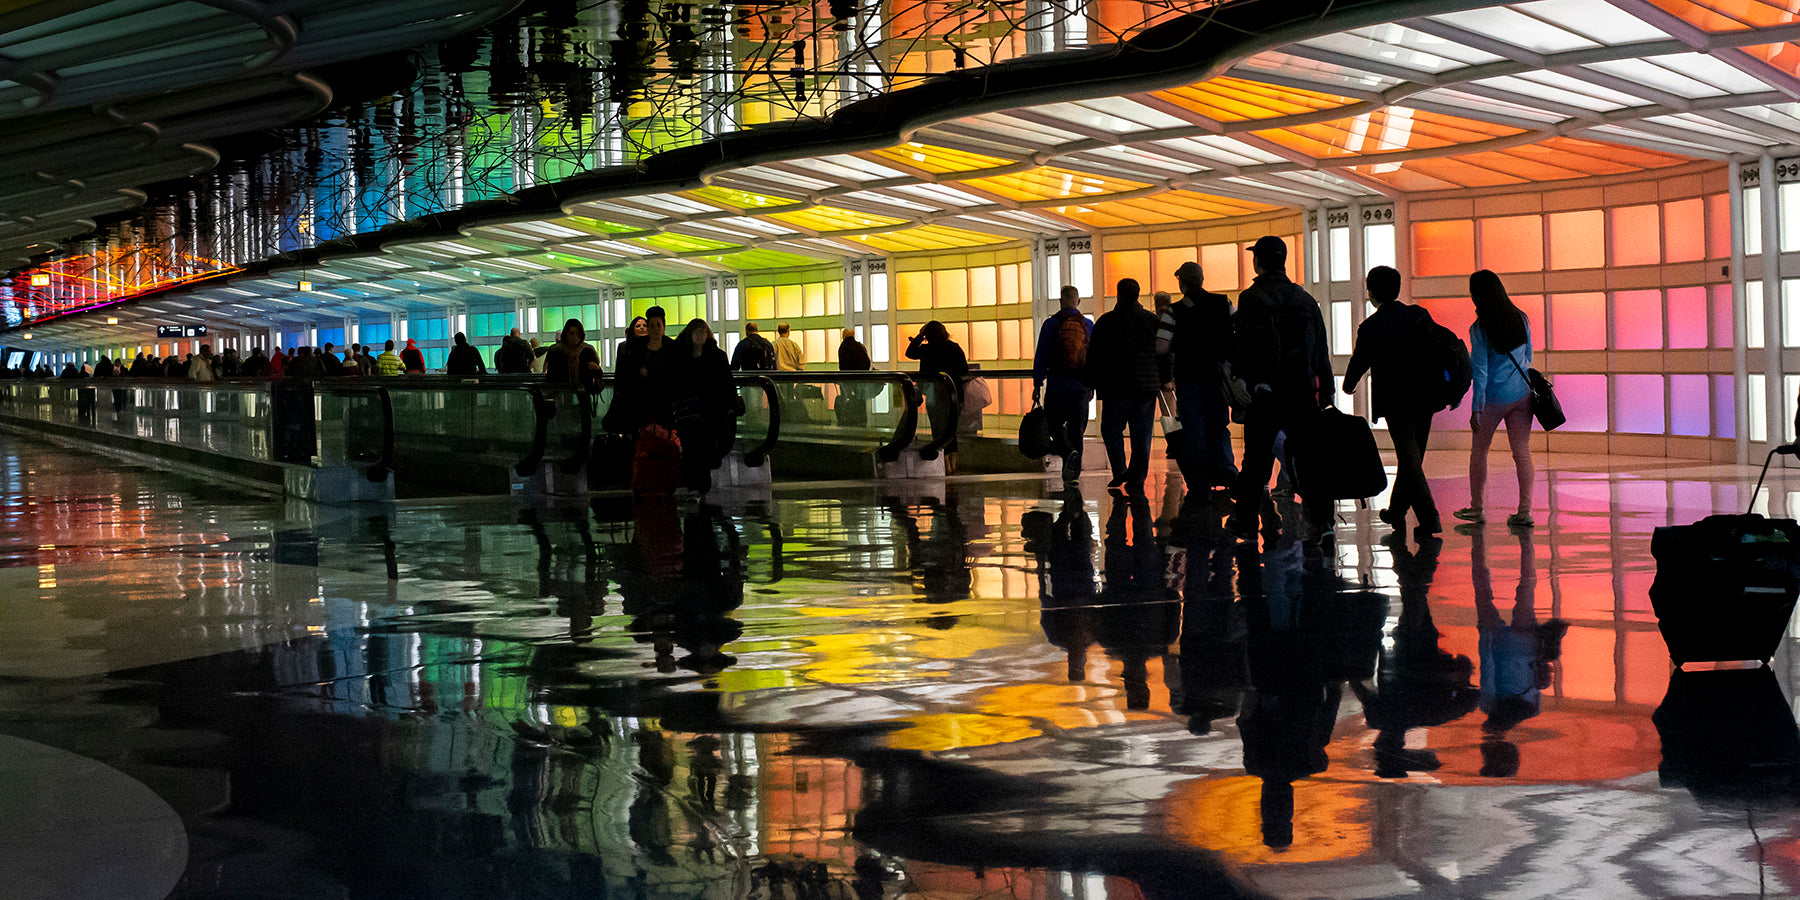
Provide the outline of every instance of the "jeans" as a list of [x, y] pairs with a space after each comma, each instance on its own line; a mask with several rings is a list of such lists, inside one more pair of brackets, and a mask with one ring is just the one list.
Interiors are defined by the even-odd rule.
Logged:
[[1412, 411], [1385, 416], [1397, 456], [1397, 471], [1394, 488], [1390, 496], [1389, 510], [1397, 516], [1404, 516], [1409, 509], [1415, 513], [1419, 525], [1435, 529], [1442, 523], [1423, 470], [1423, 457], [1428, 446], [1433, 416], [1431, 412]]
[[[1140, 492], [1147, 478], [1156, 410], [1156, 393], [1148, 391], [1140, 393], [1128, 393], [1102, 399], [1100, 430], [1114, 481], [1121, 481], [1135, 492]], [[1124, 443], [1124, 433], [1128, 425], [1131, 433], [1131, 452], [1128, 464]]]
[[[1307, 425], [1318, 412], [1317, 408], [1307, 405], [1281, 405], [1271, 401], [1263, 401], [1251, 406], [1246, 414], [1243, 464], [1233, 493], [1234, 509], [1231, 517], [1234, 523], [1247, 529], [1257, 523], [1275, 462], [1274, 446], [1278, 434], [1303, 434]], [[1317, 499], [1307, 495], [1303, 485], [1298, 485], [1303, 509], [1311, 525], [1316, 528], [1330, 528], [1334, 501]], [[1264, 527], [1278, 526], [1279, 522], [1265, 522]]]
[[1234, 483], [1238, 472], [1234, 464], [1229, 431], [1229, 408], [1219, 385], [1215, 383], [1193, 382], [1177, 384], [1177, 416], [1182, 426], [1179, 442], [1179, 465], [1190, 490], [1202, 487], [1228, 487]]
[[1079, 475], [1081, 464], [1080, 453], [1088, 421], [1091, 392], [1085, 391], [1050, 389], [1044, 393], [1043, 406], [1052, 442], [1051, 452], [1063, 459], [1063, 471], [1066, 480]]

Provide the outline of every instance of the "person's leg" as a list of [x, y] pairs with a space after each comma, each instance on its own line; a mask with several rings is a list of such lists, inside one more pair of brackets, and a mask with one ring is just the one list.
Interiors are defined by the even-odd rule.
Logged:
[[1130, 459], [1126, 475], [1128, 489], [1135, 494], [1142, 494], [1148, 473], [1151, 449], [1153, 444], [1156, 410], [1156, 393], [1147, 393], [1130, 401], [1130, 412], [1129, 425], [1131, 433]]
[[1065, 438], [1070, 452], [1064, 457], [1065, 477], [1070, 473], [1078, 475], [1082, 467], [1081, 459], [1090, 406], [1090, 399], [1086, 392], [1066, 392], [1061, 401], [1065, 408], [1065, 417], [1066, 427]]
[[1518, 496], [1517, 515], [1529, 519], [1535, 475], [1530, 448], [1530, 430], [1532, 421], [1529, 396], [1507, 409], [1504, 418], [1510, 447], [1516, 470], [1518, 482]]
[[1110, 468], [1111, 480], [1116, 483], [1123, 483], [1126, 478], [1127, 461], [1125, 457], [1124, 437], [1123, 433], [1130, 415], [1129, 400], [1125, 398], [1108, 398], [1101, 401], [1100, 432]]
[[1441, 530], [1441, 519], [1428, 481], [1423, 470], [1423, 458], [1427, 454], [1434, 414], [1427, 412], [1417, 414], [1414, 424], [1414, 439], [1418, 452], [1418, 464], [1413, 492], [1411, 497], [1412, 507], [1420, 528], [1433, 533]]
[[1214, 385], [1204, 388], [1200, 398], [1202, 433], [1203, 471], [1209, 485], [1229, 488], [1237, 477], [1237, 468], [1234, 462], [1229, 430], [1229, 406], [1220, 389]]
[[1234, 507], [1231, 519], [1232, 528], [1241, 534], [1255, 530], [1260, 508], [1274, 463], [1273, 446], [1278, 425], [1267, 412], [1253, 407], [1246, 416], [1244, 457], [1233, 492]]
[[1178, 454], [1177, 459], [1179, 468], [1190, 491], [1200, 490], [1212, 484], [1207, 466], [1206, 446], [1207, 440], [1204, 398], [1205, 387], [1197, 383], [1183, 383], [1176, 386], [1177, 416], [1182, 426], [1177, 439]]
[[1404, 529], [1404, 516], [1414, 506], [1417, 486], [1411, 476], [1418, 468], [1420, 450], [1417, 443], [1414, 415], [1405, 413], [1389, 413], [1386, 417], [1389, 432], [1396, 455], [1396, 473], [1387, 511], [1387, 521], [1395, 527]]
[[1499, 409], [1488, 407], [1478, 415], [1473, 434], [1469, 470], [1471, 501], [1466, 511], [1478, 519], [1484, 510], [1485, 483], [1487, 478], [1488, 456], [1494, 432], [1500, 420]]

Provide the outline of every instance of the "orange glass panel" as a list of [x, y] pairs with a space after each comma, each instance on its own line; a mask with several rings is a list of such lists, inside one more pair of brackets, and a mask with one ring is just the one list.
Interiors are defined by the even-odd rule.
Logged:
[[965, 322], [945, 322], [944, 324], [948, 333], [956, 343], [966, 349], [970, 346], [969, 323]]
[[994, 168], [1011, 164], [1016, 161], [912, 142], [904, 145], [873, 151], [869, 154], [884, 163], [896, 163], [903, 166], [935, 174], [971, 171]]
[[[1021, 287], [1021, 274], [1019, 265], [1000, 265], [998, 269], [998, 302], [1003, 303], [1025, 302], [1031, 299], [1024, 296]], [[1029, 285], [1029, 275], [1027, 274], [1023, 283]]]
[[1666, 203], [1663, 207], [1664, 253], [1666, 262], [1685, 262], [1699, 260], [1705, 258], [1705, 202], [1701, 197]]
[[1794, 23], [1798, 17], [1784, 4], [1776, 4], [1751, 0], [1649, 0], [1653, 5], [1677, 16], [1690, 24], [1711, 32], [1745, 31], [1746, 26], [1767, 27]]
[[1445, 188], [1491, 186], [1566, 179], [1605, 174], [1622, 174], [1675, 165], [1692, 160], [1675, 155], [1576, 138], [1558, 137], [1512, 148], [1388, 164], [1379, 164], [1353, 167], [1352, 171], [1404, 191], [1441, 190]]
[[1708, 257], [1714, 259], [1725, 259], [1731, 256], [1730, 234], [1731, 226], [1729, 203], [1729, 196], [1725, 194], [1717, 194], [1706, 198], [1708, 224], [1707, 233]]
[[1521, 133], [1522, 129], [1438, 113], [1393, 107], [1362, 115], [1325, 122], [1254, 132], [1259, 136], [1317, 158], [1333, 158], [1418, 149], [1438, 148], [1482, 141]]
[[1103, 293], [1108, 296], [1116, 296], [1116, 286], [1121, 279], [1129, 278], [1137, 280], [1141, 288], [1150, 282], [1149, 251], [1143, 250], [1133, 251], [1111, 252], [1105, 253], [1105, 274], [1103, 278]]
[[1599, 210], [1586, 210], [1574, 212], [1553, 213], [1548, 216], [1550, 243], [1550, 269], [1563, 270], [1604, 267], [1605, 263], [1604, 245], [1605, 223], [1604, 211]]
[[1703, 348], [1707, 346], [1708, 329], [1706, 288], [1697, 286], [1671, 289], [1667, 293], [1668, 343], [1669, 348]]
[[969, 304], [973, 306], [992, 306], [998, 302], [998, 283], [996, 267], [986, 266], [969, 270], [970, 286]]
[[1581, 350], [1604, 349], [1606, 345], [1606, 306], [1604, 293], [1552, 294], [1549, 300], [1550, 312], [1551, 350]]
[[970, 323], [970, 344], [967, 351], [970, 358], [981, 360], [996, 360], [1000, 358], [999, 349], [999, 325], [997, 321], [990, 320]]
[[1276, 206], [1182, 190], [1159, 192], [1150, 196], [1118, 200], [1103, 200], [1078, 206], [1055, 206], [1052, 211], [1093, 227], [1121, 227], [1133, 225], [1151, 225], [1210, 220], [1276, 210]]
[[907, 310], [932, 308], [932, 284], [930, 272], [901, 272], [896, 274], [896, 304], [898, 309]]
[[1239, 121], [1301, 114], [1350, 105], [1356, 100], [1338, 95], [1275, 85], [1222, 75], [1204, 82], [1164, 91], [1155, 92], [1154, 96], [1217, 121]]
[[1151, 283], [1145, 283], [1145, 290], [1150, 293], [1159, 290], [1168, 291], [1172, 294], [1178, 294], [1179, 290], [1175, 285], [1174, 273], [1183, 263], [1199, 261], [1199, 249], [1194, 247], [1180, 247], [1160, 249], [1152, 251], [1152, 263], [1150, 275]]
[[1655, 204], [1611, 209], [1611, 225], [1612, 265], [1619, 266], [1658, 264], [1661, 260], [1660, 247], [1660, 220], [1658, 207]]
[[1484, 219], [1480, 221], [1481, 241], [1480, 266], [1501, 273], [1542, 271], [1544, 267], [1542, 219], [1538, 214]]
[[[1541, 295], [1511, 295], [1514, 305], [1527, 316], [1534, 351], [1544, 350], [1544, 328], [1545, 298]], [[1459, 333], [1466, 334], [1466, 330]]]
[[1800, 75], [1800, 47], [1793, 43], [1779, 43], [1742, 48], [1745, 52], [1770, 64], [1788, 75]]
[[1200, 249], [1200, 262], [1203, 272], [1204, 284], [1211, 285], [1213, 290], [1229, 290], [1234, 285], [1240, 285], [1240, 270], [1249, 270], [1250, 264], [1242, 247], [1236, 244], [1207, 245]]
[[933, 271], [932, 277], [934, 297], [932, 305], [937, 308], [956, 307], [964, 307], [968, 305], [968, 272], [963, 269]]
[[1051, 167], [1042, 167], [1024, 172], [968, 179], [963, 184], [1017, 201], [1064, 199], [1075, 199], [1091, 196], [1097, 197], [1147, 188], [1147, 183], [1077, 172]]
[[1615, 346], [1620, 349], [1662, 349], [1664, 345], [1662, 329], [1662, 296], [1660, 290], [1621, 291], [1614, 295], [1614, 314]]
[[1023, 358], [1022, 327], [1022, 320], [1008, 319], [1000, 322], [1000, 342], [999, 359], [1015, 360]]
[[1423, 277], [1470, 274], [1474, 269], [1474, 224], [1472, 220], [1450, 220], [1446, 221], [1418, 222], [1412, 224], [1413, 269], [1416, 276]]
[[1474, 321], [1474, 310], [1471, 301], [1465, 298], [1433, 298], [1416, 300], [1416, 304], [1427, 310], [1435, 321], [1466, 340], [1470, 327]]

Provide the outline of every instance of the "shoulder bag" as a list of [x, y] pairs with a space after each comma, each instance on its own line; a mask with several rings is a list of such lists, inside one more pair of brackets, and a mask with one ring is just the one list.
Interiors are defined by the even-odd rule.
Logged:
[[1530, 393], [1530, 407], [1533, 416], [1544, 431], [1553, 431], [1566, 422], [1566, 417], [1559, 400], [1554, 394], [1552, 383], [1536, 368], [1523, 369], [1512, 352], [1508, 351], [1506, 355], [1527, 382]]

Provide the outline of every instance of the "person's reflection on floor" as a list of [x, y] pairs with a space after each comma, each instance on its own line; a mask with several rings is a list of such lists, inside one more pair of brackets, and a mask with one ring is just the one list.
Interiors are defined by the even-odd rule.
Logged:
[[719, 506], [702, 504], [686, 517], [683, 539], [683, 585], [679, 596], [675, 642], [688, 653], [677, 665], [703, 675], [714, 675], [737, 662], [720, 648], [742, 635], [743, 625], [728, 614], [743, 604], [746, 557], [737, 528]]
[[1399, 585], [1400, 610], [1397, 622], [1378, 659], [1373, 688], [1361, 680], [1352, 682], [1353, 690], [1363, 707], [1368, 726], [1377, 731], [1374, 747], [1376, 776], [1384, 778], [1402, 778], [1414, 771], [1434, 771], [1442, 764], [1430, 750], [1408, 750], [1405, 745], [1408, 729], [1441, 725], [1461, 718], [1475, 709], [1479, 695], [1472, 680], [1474, 664], [1467, 656], [1448, 653], [1439, 647], [1440, 632], [1433, 621], [1427, 597], [1436, 571], [1441, 540], [1423, 541], [1416, 554], [1408, 549], [1403, 533], [1394, 533], [1383, 540], [1392, 553], [1392, 567]]
[[1143, 496], [1115, 497], [1105, 532], [1103, 588], [1089, 618], [1095, 638], [1111, 657], [1120, 660], [1127, 709], [1140, 710], [1149, 707], [1148, 659], [1165, 655], [1176, 636], [1180, 613], [1178, 604], [1167, 602], [1163, 580], [1164, 555], [1155, 537], [1149, 503]]
[[1550, 684], [1550, 664], [1561, 657], [1561, 640], [1569, 625], [1565, 620], [1551, 618], [1540, 626], [1535, 615], [1536, 561], [1531, 530], [1514, 529], [1520, 552], [1520, 574], [1509, 622], [1502, 617], [1495, 604], [1484, 531], [1476, 530], [1472, 536], [1471, 580], [1475, 597], [1481, 666], [1479, 705], [1484, 714], [1481, 776], [1511, 778], [1520, 770], [1520, 749], [1506, 737], [1512, 728], [1540, 713], [1542, 690]]
[[603, 573], [600, 555], [588, 518], [584, 514], [574, 523], [581, 539], [583, 559], [579, 573], [573, 561], [564, 561], [559, 568], [555, 546], [543, 514], [537, 508], [522, 511], [521, 520], [531, 531], [538, 550], [537, 571], [539, 597], [556, 599], [556, 615], [569, 619], [571, 639], [580, 644], [593, 641], [593, 620], [603, 614], [608, 585]]
[[638, 776], [634, 796], [628, 811], [627, 831], [633, 842], [649, 860], [660, 866], [672, 866], [677, 864], [670, 851], [674, 843], [674, 830], [669, 808], [668, 790], [674, 779], [675, 748], [669, 737], [659, 730], [646, 726], [642, 726], [632, 734], [633, 743], [637, 745]]
[[1085, 680], [1088, 649], [1094, 642], [1089, 616], [1096, 592], [1092, 523], [1085, 509], [1079, 489], [1073, 486], [1061, 493], [1061, 505], [1057, 515], [1039, 509], [1025, 513], [1022, 523], [1026, 551], [1035, 555], [1038, 564], [1041, 626], [1048, 641], [1066, 652], [1068, 680], [1073, 683]]
[[1170, 686], [1172, 712], [1188, 717], [1188, 730], [1197, 736], [1211, 733], [1213, 721], [1237, 714], [1249, 683], [1243, 603], [1236, 603], [1231, 581], [1234, 571], [1235, 543], [1222, 539], [1222, 530], [1206, 536], [1196, 528], [1187, 532], [1179, 655], [1164, 665]]
[[[926, 603], [946, 603], [968, 599], [972, 584], [972, 571], [968, 563], [967, 534], [954, 495], [942, 502], [927, 497], [915, 511], [893, 500], [889, 510], [895, 523], [900, 525], [905, 534], [913, 576]], [[950, 616], [933, 616], [933, 627], [946, 628], [954, 625], [955, 619]]]

